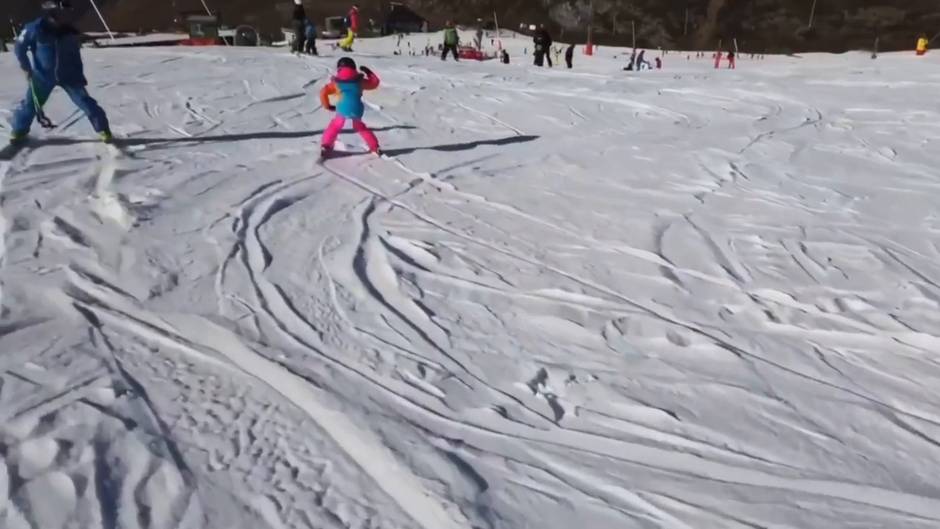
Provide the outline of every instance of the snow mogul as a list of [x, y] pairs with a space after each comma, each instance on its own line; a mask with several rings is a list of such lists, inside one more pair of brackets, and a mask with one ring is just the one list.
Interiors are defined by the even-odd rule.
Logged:
[[70, 0], [47, 0], [42, 3], [43, 16], [27, 24], [17, 38], [15, 45], [15, 53], [20, 66], [25, 74], [28, 85], [25, 97], [12, 116], [10, 143], [20, 143], [27, 139], [33, 120], [39, 117], [40, 124], [47, 128], [53, 128], [52, 124], [42, 113], [42, 109], [56, 85], [61, 87], [77, 107], [81, 109], [102, 141], [110, 143], [113, 139], [105, 112], [86, 90], [87, 81], [84, 75], [79, 32], [71, 23], [72, 13]]

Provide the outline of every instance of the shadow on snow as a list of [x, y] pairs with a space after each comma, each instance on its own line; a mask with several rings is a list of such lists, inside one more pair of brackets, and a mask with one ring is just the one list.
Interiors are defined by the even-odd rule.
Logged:
[[383, 153], [390, 156], [395, 156], [412, 153], [422, 150], [426, 150], [444, 152], [453, 152], [469, 150], [482, 146], [502, 146], [514, 144], [530, 142], [540, 138], [539, 136], [531, 135], [520, 135], [503, 138], [487, 140], [481, 140], [424, 147], [416, 147], [393, 149], [384, 149]]
[[[141, 137], [115, 138], [115, 145], [120, 146], [129, 146], [171, 144], [194, 144], [232, 142], [269, 139], [273, 140], [286, 139], [311, 138], [322, 134], [323, 130], [307, 130], [305, 131], [271, 131], [187, 137], [162, 138], [154, 137]], [[422, 147], [407, 147], [384, 150], [385, 155], [396, 156], [422, 151], [454, 152], [471, 150], [481, 146], [504, 146], [513, 144], [530, 142], [540, 138], [535, 135], [520, 135], [503, 138], [471, 141]], [[37, 145], [68, 145], [99, 142], [98, 140], [63, 137], [49, 137], [36, 140]], [[409, 130], [417, 128], [410, 125], [393, 125], [395, 126], [376, 127], [371, 130], [377, 132], [396, 130]], [[344, 129], [344, 133], [354, 134], [353, 130]]]

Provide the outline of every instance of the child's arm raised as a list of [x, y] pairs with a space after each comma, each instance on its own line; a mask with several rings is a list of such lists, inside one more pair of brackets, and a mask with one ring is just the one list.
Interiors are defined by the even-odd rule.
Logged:
[[365, 66], [361, 66], [360, 69], [366, 77], [363, 79], [362, 86], [363, 90], [373, 90], [379, 87], [380, 83], [379, 77], [369, 68]]

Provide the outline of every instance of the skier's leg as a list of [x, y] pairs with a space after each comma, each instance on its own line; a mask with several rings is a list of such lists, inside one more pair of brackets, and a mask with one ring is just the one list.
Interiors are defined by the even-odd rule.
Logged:
[[305, 36], [305, 28], [303, 24], [295, 24], [294, 27], [295, 34], [295, 38], [293, 48], [293, 52], [298, 54], [303, 53], [304, 48]]
[[327, 150], [332, 149], [339, 134], [345, 124], [346, 118], [337, 114], [331, 121], [325, 130], [322, 137], [322, 147]]
[[361, 119], [353, 119], [352, 123], [355, 131], [358, 132], [366, 143], [371, 152], [376, 152], [379, 148], [379, 144], [375, 135]]
[[449, 46], [445, 45], [442, 52], [441, 59], [443, 61], [445, 61], [447, 56], [448, 51], [448, 47]]
[[338, 44], [343, 50], [349, 51], [353, 43], [354, 39], [354, 34], [352, 30], [348, 28], [346, 37]]
[[36, 114], [36, 109], [34, 103], [33, 92], [35, 89], [35, 95], [38, 100], [40, 105], [44, 105], [55, 86], [46, 84], [33, 79], [33, 88], [28, 87], [25, 97], [15, 111], [11, 123], [12, 131], [14, 135], [26, 135], [29, 131]]
[[106, 114], [94, 98], [89, 95], [85, 87], [79, 86], [65, 86], [64, 89], [70, 98], [77, 107], [82, 110], [91, 123], [95, 131], [99, 133], [110, 131], [109, 123]]

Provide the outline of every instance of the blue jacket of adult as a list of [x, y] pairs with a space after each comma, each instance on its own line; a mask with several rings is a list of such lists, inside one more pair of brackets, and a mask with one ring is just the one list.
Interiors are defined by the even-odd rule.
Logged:
[[305, 35], [306, 39], [311, 40], [316, 40], [317, 36], [317, 31], [316, 27], [313, 23], [308, 20], [305, 27]]
[[[78, 30], [69, 25], [58, 25], [44, 16], [26, 25], [16, 40], [15, 53], [22, 69], [32, 72], [34, 80], [50, 85], [71, 86], [87, 86], [87, 81], [84, 75], [79, 34]], [[32, 61], [28, 54], [32, 52]]]

